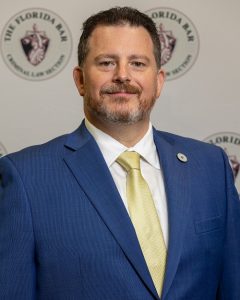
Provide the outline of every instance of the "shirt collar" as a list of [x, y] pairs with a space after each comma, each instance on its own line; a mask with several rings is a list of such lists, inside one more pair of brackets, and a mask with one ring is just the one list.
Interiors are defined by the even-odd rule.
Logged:
[[125, 151], [135, 151], [139, 153], [147, 162], [157, 169], [160, 169], [160, 165], [158, 156], [155, 144], [153, 138], [153, 131], [151, 122], [149, 122], [149, 129], [141, 140], [134, 146], [129, 148], [125, 146], [109, 135], [97, 128], [92, 124], [85, 117], [85, 124], [87, 129], [91, 133], [98, 145], [103, 155], [108, 167], [109, 167], [115, 162], [119, 155]]

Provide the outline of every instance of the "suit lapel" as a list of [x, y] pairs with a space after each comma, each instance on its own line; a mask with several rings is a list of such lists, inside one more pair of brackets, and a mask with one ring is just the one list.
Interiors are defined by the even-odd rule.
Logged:
[[135, 232], [130, 219], [107, 166], [101, 153], [95, 141], [87, 130], [84, 124], [82, 124], [79, 130], [70, 135], [65, 146], [69, 149], [64, 158], [65, 161], [81, 187], [85, 192], [88, 198], [122, 249], [134, 268], [141, 278], [147, 287], [151, 292], [155, 299], [159, 299], [148, 270], [141, 251]]
[[[165, 299], [174, 278], [178, 266], [182, 248], [185, 229], [190, 205], [189, 172], [189, 167], [191, 163], [188, 155], [184, 149], [178, 147], [160, 136], [161, 135], [154, 130], [154, 138], [158, 153], [159, 153], [160, 162], [163, 173], [164, 180], [167, 198], [168, 208], [169, 238], [167, 262], [165, 277], [162, 295], [162, 300]], [[187, 162], [180, 161], [177, 157], [177, 153], [184, 153], [188, 158]]]

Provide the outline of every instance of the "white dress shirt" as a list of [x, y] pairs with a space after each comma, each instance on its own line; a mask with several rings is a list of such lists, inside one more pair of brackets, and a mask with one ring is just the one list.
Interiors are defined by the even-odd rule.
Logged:
[[128, 207], [126, 193], [126, 172], [116, 161], [119, 155], [125, 151], [135, 151], [139, 153], [141, 157], [140, 162], [142, 175], [147, 182], [149, 186], [152, 196], [159, 218], [166, 247], [168, 246], [168, 217], [166, 196], [162, 173], [156, 148], [153, 138], [152, 124], [149, 122], [149, 128], [147, 132], [144, 136], [135, 146], [128, 148], [107, 134], [97, 128], [85, 118], [85, 125], [96, 141], [102, 153], [104, 158], [113, 178], [120, 195], [128, 212]]

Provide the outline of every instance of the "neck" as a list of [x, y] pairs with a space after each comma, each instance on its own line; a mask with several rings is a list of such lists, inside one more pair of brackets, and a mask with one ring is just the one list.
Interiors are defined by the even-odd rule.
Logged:
[[129, 148], [129, 147], [133, 147], [136, 144], [141, 140], [148, 130], [149, 126], [149, 119], [143, 120], [140, 121], [133, 124], [115, 123], [109, 122], [104, 120], [96, 119], [86, 115], [87, 118], [90, 123], [100, 130], [109, 135], [125, 146]]

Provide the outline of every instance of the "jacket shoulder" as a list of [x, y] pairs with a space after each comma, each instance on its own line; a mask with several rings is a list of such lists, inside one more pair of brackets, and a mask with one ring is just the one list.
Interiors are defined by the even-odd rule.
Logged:
[[156, 130], [156, 135], [163, 138], [169, 143], [175, 146], [183, 147], [185, 149], [191, 149], [197, 151], [197, 150], [202, 151], [204, 150], [209, 151], [222, 151], [222, 149], [220, 147], [213, 144], [188, 137], [182, 136], [167, 132]]
[[49, 160], [49, 161], [55, 157], [59, 156], [59, 155], [63, 154], [64, 149], [63, 145], [64, 145], [67, 138], [68, 134], [66, 134], [55, 138], [45, 143], [37, 145], [30, 146], [20, 150], [19, 151], [8, 154], [0, 159], [1, 161], [8, 160], [12, 161], [13, 163], [20, 164], [30, 163], [32, 161], [40, 161], [44, 159]]
[[207, 165], [209, 164], [216, 163], [217, 165], [228, 164], [228, 158], [226, 154], [222, 148], [218, 146], [206, 142], [191, 138], [178, 135], [171, 133], [155, 130], [154, 134], [169, 144], [173, 146], [177, 153], [182, 153], [186, 155], [190, 158], [194, 158], [194, 161], [203, 162]]

